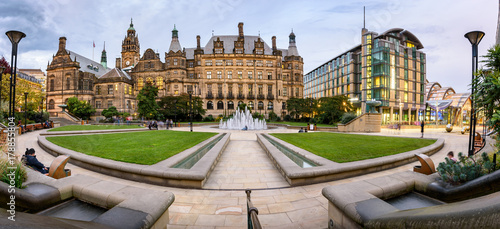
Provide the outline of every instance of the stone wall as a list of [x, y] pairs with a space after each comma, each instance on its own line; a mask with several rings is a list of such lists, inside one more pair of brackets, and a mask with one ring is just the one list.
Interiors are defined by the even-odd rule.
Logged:
[[359, 116], [348, 123], [346, 124], [339, 124], [338, 127], [338, 131], [341, 132], [380, 132], [381, 130], [381, 119], [382, 117], [380, 113], [366, 113], [360, 116]]

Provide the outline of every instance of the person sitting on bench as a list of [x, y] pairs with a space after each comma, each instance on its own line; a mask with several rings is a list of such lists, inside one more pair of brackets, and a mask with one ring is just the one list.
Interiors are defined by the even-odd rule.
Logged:
[[45, 167], [42, 163], [38, 161], [35, 154], [35, 150], [33, 148], [29, 149], [27, 148], [25, 153], [26, 161], [26, 165], [34, 169], [43, 174], [47, 174], [49, 172], [49, 168]]

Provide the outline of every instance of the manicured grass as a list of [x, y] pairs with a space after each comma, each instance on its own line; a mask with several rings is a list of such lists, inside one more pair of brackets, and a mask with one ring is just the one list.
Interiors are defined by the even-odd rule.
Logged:
[[185, 132], [161, 130], [159, 131], [149, 131], [128, 133], [105, 134], [70, 136], [47, 137], [47, 140], [62, 147], [86, 154], [118, 161], [140, 164], [151, 165], [166, 159], [196, 145], [205, 140], [215, 135], [217, 133], [193, 132]]
[[436, 140], [412, 138], [388, 137], [380, 136], [348, 134], [332, 133], [318, 132], [316, 133], [270, 134], [273, 136], [322, 157], [339, 163], [356, 161], [385, 156], [392, 155], [409, 151], [424, 147], [433, 144]]
[[71, 125], [59, 127], [48, 130], [49, 131], [71, 131], [90, 130], [99, 130], [118, 129], [127, 129], [140, 128], [141, 126], [131, 124], [132, 125]]
[[[290, 121], [286, 122], [268, 122], [268, 124], [283, 124], [293, 126], [306, 127], [307, 125], [307, 123], [305, 122], [295, 122]], [[335, 125], [321, 124], [317, 124], [317, 127], [336, 127]]]

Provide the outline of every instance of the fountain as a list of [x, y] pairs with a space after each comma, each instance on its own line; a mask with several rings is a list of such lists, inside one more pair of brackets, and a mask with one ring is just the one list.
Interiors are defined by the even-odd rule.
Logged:
[[233, 117], [224, 122], [223, 120], [220, 121], [219, 128], [222, 129], [228, 129], [237, 130], [237, 129], [241, 130], [245, 128], [245, 127], [249, 130], [256, 130], [267, 129], [267, 125], [265, 120], [260, 120], [257, 118], [254, 119], [251, 114], [249, 110], [245, 107], [245, 111], [240, 111], [239, 107], [234, 114]]

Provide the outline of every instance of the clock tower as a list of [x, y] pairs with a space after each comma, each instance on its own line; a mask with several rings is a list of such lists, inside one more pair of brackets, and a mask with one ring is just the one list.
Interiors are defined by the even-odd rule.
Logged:
[[131, 20], [130, 27], [128, 28], [126, 37], [125, 37], [123, 42], [122, 43], [122, 50], [121, 54], [122, 58], [122, 68], [126, 68], [130, 66], [134, 67], [139, 62], [140, 56], [140, 46], [139, 42], [138, 37], [134, 28], [133, 25], [132, 18]]

